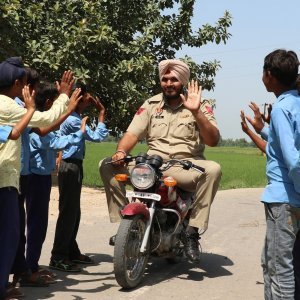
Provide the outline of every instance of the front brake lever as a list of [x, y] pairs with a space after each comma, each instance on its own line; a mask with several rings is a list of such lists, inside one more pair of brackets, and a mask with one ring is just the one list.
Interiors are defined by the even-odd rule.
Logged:
[[126, 164], [132, 161], [135, 157], [129, 155], [124, 158], [113, 161], [106, 162], [105, 164], [113, 164], [117, 162], [124, 161], [125, 165]]

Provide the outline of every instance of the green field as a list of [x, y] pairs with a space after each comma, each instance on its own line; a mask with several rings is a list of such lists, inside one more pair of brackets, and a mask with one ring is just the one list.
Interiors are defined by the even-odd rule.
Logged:
[[[222, 166], [222, 177], [220, 189], [228, 189], [254, 187], [262, 187], [266, 185], [265, 168], [266, 158], [262, 155], [260, 151], [255, 148], [220, 147], [211, 148], [207, 147], [205, 154], [207, 159], [216, 161]], [[98, 168], [98, 164], [101, 159], [112, 155], [116, 148], [116, 144], [106, 142], [98, 144], [86, 142], [86, 154], [84, 162], [84, 180], [83, 184], [87, 186], [97, 187], [101, 187], [103, 186], [99, 176]], [[133, 155], [138, 153], [147, 149], [145, 144], [138, 144], [132, 153]]]

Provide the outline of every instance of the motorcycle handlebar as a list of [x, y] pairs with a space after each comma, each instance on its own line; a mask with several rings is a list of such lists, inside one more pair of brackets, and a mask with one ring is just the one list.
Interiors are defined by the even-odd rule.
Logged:
[[[165, 171], [167, 170], [174, 165], [177, 164], [181, 165], [185, 170], [194, 169], [201, 172], [205, 172], [205, 168], [198, 166], [187, 160], [183, 160], [173, 159], [166, 161], [164, 164], [165, 166], [160, 167], [161, 171]], [[136, 158], [135, 156], [131, 156], [129, 155], [124, 158], [114, 161], [106, 162], [106, 164], [112, 164], [116, 162], [123, 161], [124, 161], [125, 164], [130, 162], [134, 160]]]
[[205, 169], [199, 166], [198, 166], [187, 160], [181, 160], [173, 159], [166, 162], [166, 165], [163, 169], [162, 167], [162, 171], [164, 171], [168, 169], [174, 165], [177, 164], [181, 165], [185, 170], [194, 169], [201, 172], [205, 172]]

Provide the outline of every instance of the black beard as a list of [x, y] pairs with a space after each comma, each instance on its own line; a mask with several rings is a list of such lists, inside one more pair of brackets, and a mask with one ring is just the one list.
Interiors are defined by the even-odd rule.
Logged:
[[163, 91], [163, 95], [166, 100], [175, 100], [179, 98], [180, 98], [180, 94], [184, 93], [183, 92], [183, 89], [181, 89], [177, 94], [170, 96], [171, 95], [166, 95]]

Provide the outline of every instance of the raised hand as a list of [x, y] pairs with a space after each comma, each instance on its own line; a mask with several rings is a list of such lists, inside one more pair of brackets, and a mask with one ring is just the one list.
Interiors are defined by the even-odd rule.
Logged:
[[103, 122], [105, 117], [105, 108], [101, 102], [99, 97], [93, 98], [95, 97], [90, 96], [90, 101], [96, 108], [98, 110], [99, 114], [98, 118], [99, 122]]
[[75, 111], [76, 108], [79, 102], [82, 98], [84, 96], [80, 95], [81, 91], [81, 89], [80, 88], [76, 88], [73, 92], [70, 98], [69, 105], [68, 103], [68, 108], [69, 112], [71, 112]]
[[34, 89], [31, 94], [29, 85], [25, 85], [23, 89], [22, 90], [23, 99], [25, 104], [25, 106], [28, 110], [31, 109], [35, 110], [35, 93]]
[[202, 87], [198, 85], [198, 82], [193, 80], [188, 84], [188, 92], [187, 96], [186, 96], [182, 94], [180, 95], [184, 106], [192, 112], [196, 112], [199, 110], [201, 103], [201, 99]]
[[246, 116], [246, 118], [253, 127], [258, 134], [260, 133], [264, 126], [264, 123], [259, 108], [255, 102], [249, 102], [251, 103], [249, 106], [252, 110], [254, 113], [254, 117], [253, 119], [248, 116]]
[[63, 73], [62, 78], [60, 84], [57, 82], [56, 81], [57, 88], [60, 94], [64, 93], [70, 96], [70, 95], [72, 88], [73, 85], [75, 81], [72, 71], [68, 70]]
[[241, 125], [243, 132], [245, 132], [247, 135], [250, 130], [250, 127], [249, 129], [245, 116], [244, 111], [242, 110], [240, 115], [241, 119]]
[[86, 131], [86, 125], [88, 118], [88, 116], [87, 116], [83, 118], [81, 122], [81, 126], [80, 129], [84, 134]]
[[264, 122], [268, 123], [269, 125], [271, 117], [272, 106], [273, 105], [269, 104], [267, 106], [267, 116], [264, 110], [264, 113], [261, 114], [261, 116]]

